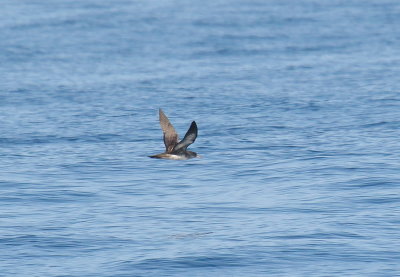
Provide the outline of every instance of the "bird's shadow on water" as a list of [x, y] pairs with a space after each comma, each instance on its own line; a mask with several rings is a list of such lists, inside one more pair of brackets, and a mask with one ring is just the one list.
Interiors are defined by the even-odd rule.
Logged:
[[210, 231], [208, 232], [203, 232], [185, 233], [173, 234], [168, 236], [169, 239], [179, 240], [184, 239], [194, 239], [204, 237], [208, 235], [210, 235], [214, 233], [215, 232]]

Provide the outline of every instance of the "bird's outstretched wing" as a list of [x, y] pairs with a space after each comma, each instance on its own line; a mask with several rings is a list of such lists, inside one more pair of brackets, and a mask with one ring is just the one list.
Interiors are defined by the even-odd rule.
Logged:
[[183, 139], [177, 144], [176, 145], [173, 150], [174, 153], [177, 153], [181, 151], [186, 151], [187, 147], [195, 141], [198, 133], [198, 130], [197, 125], [195, 121], [193, 121], [190, 126]]
[[164, 142], [166, 149], [166, 153], [171, 153], [178, 142], [178, 135], [175, 130], [173, 126], [170, 122], [169, 120], [162, 110], [163, 109], [159, 109], [159, 117], [160, 125], [163, 131], [164, 137]]

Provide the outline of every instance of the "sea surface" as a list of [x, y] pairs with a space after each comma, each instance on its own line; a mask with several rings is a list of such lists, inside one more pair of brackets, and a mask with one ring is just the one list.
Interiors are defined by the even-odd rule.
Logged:
[[[400, 276], [400, 2], [396, 0], [304, 0], [205, 0], [201, 1], [169, 0], [128, 1], [2, 0], [0, 14], [0, 276], [118, 277], [127, 276], [241, 276]], [[198, 139], [189, 148], [203, 157], [184, 161], [158, 160], [147, 157], [165, 151], [158, 119], [158, 108], [163, 109], [182, 138], [194, 119], [199, 127]]]

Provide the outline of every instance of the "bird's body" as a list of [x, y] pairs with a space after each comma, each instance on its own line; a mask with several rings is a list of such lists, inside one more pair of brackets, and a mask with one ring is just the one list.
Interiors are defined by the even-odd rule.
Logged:
[[186, 153], [180, 154], [176, 154], [162, 153], [150, 156], [148, 157], [162, 159], [181, 160], [186, 160], [192, 158], [198, 157], [197, 153], [190, 151], [186, 151]]
[[164, 137], [164, 142], [166, 149], [166, 152], [150, 156], [148, 157], [162, 159], [183, 160], [198, 157], [197, 153], [187, 150], [187, 147], [195, 141], [198, 133], [196, 121], [192, 122], [190, 127], [183, 139], [179, 141], [178, 135], [167, 117], [160, 108], [159, 113], [159, 118], [161, 127], [163, 131]]

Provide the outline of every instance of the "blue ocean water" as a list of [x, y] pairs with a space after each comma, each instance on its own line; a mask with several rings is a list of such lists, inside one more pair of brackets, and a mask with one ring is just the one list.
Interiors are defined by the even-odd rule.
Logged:
[[[66, 1], [22, 1], [2, 0], [0, 19], [0, 276], [335, 276], [400, 276], [400, 2], [393, 0], [342, 1], [291, 0], [145, 1]], [[158, 123], [158, 110], [161, 106], [182, 137], [193, 119], [199, 125], [199, 136], [190, 149], [203, 157], [186, 161], [155, 160], [146, 157], [163, 151], [162, 133]]]

